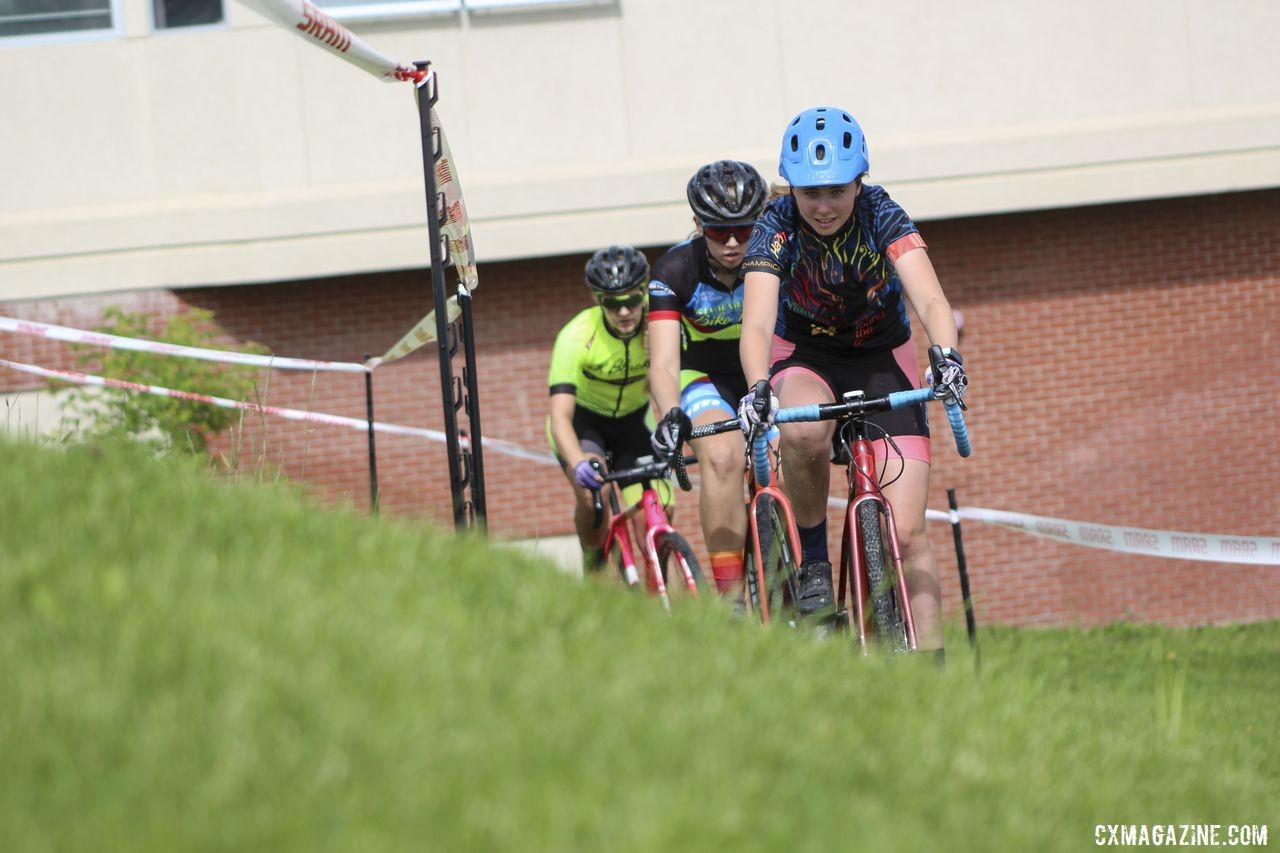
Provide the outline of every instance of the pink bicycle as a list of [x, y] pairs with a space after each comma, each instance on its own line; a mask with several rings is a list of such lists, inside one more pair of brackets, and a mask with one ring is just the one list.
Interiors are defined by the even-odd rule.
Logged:
[[[695, 459], [677, 455], [668, 462], [655, 461], [652, 457], [642, 457], [633, 468], [602, 474], [606, 485], [595, 495], [596, 527], [603, 521], [604, 500], [602, 496], [607, 490], [610, 514], [604, 548], [605, 564], [614, 566], [625, 584], [634, 588], [640, 587], [642, 571], [646, 590], [660, 598], [664, 607], [669, 611], [668, 567], [674, 561], [687, 592], [694, 597], [707, 593], [708, 584], [691, 546], [669, 523], [655, 483], [666, 478], [668, 472], [673, 470], [682, 489], [688, 491], [691, 487], [684, 467]], [[643, 486], [642, 497], [636, 505], [622, 509], [617, 485], [618, 481], [640, 481]], [[640, 562], [636, 559], [632, 533], [632, 520], [638, 513], [643, 520], [643, 546]]]

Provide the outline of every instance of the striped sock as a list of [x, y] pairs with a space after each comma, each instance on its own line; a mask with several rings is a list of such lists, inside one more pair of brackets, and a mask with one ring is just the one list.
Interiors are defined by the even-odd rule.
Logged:
[[712, 572], [717, 590], [721, 593], [726, 593], [735, 589], [744, 576], [742, 556], [741, 551], [724, 551], [709, 553]]

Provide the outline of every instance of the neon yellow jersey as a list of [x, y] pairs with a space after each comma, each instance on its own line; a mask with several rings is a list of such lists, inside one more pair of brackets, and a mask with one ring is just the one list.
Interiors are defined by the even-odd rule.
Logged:
[[646, 379], [650, 363], [647, 345], [647, 334], [642, 332], [625, 341], [609, 330], [600, 307], [591, 307], [579, 313], [558, 334], [553, 350], [548, 382], [551, 394], [570, 393], [575, 395], [579, 406], [606, 417], [615, 418], [630, 414], [648, 404], [650, 396]]

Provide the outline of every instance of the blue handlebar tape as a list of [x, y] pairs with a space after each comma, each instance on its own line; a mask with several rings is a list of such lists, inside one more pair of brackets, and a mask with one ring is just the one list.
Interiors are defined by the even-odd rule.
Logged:
[[971, 453], [971, 445], [964, 420], [963, 413], [958, 404], [947, 402], [945, 406], [954, 436], [958, 453], [962, 457], [968, 457]]
[[893, 392], [888, 395], [890, 407], [895, 410], [914, 405], [926, 403], [933, 399], [934, 395], [931, 388], [922, 388], [907, 391]]
[[816, 421], [820, 419], [820, 411], [819, 406], [815, 405], [792, 407], [778, 410], [775, 419], [775, 423], [786, 423]]
[[768, 457], [768, 436], [762, 433], [753, 440], [752, 455], [755, 479], [758, 485], [767, 487], [770, 483], [770, 469]]

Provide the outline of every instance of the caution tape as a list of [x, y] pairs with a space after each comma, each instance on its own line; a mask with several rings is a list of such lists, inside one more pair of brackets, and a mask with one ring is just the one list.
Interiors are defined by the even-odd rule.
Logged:
[[384, 81], [409, 81], [421, 84], [431, 73], [419, 70], [408, 64], [396, 62], [374, 48], [347, 28], [305, 0], [242, 0], [246, 5], [316, 45], [338, 56]]
[[[1249, 537], [1146, 529], [1075, 521], [976, 507], [965, 507], [955, 513], [959, 518], [1000, 525], [1044, 538], [1085, 546], [1126, 553], [1211, 562], [1263, 565], [1280, 565], [1280, 537]], [[950, 514], [938, 513], [949, 520]]]
[[[412, 81], [418, 88], [431, 85], [434, 71], [417, 69], [407, 64], [398, 62], [381, 53], [341, 24], [305, 0], [241, 0], [248, 6], [322, 48], [384, 80]], [[441, 147], [440, 156], [434, 165], [437, 192], [444, 197], [444, 220], [441, 228], [447, 253], [459, 275], [459, 294], [464, 297], [478, 287], [478, 275], [469, 222], [450, 148], [434, 107], [431, 111], [431, 126], [438, 132]], [[436, 340], [435, 314], [432, 310], [375, 362], [386, 362], [406, 356], [422, 346]], [[448, 321], [453, 323], [459, 312], [455, 297], [449, 300]], [[433, 198], [428, 205], [435, 207]]]
[[[1280, 537], [1253, 537], [1157, 530], [1090, 523], [977, 507], [966, 507], [950, 512], [928, 509], [926, 515], [927, 520], [954, 523], [963, 519], [999, 525], [1044, 538], [1084, 546], [1125, 553], [1210, 562], [1261, 565], [1280, 565]], [[844, 508], [848, 502], [841, 498], [829, 498], [828, 505]]]
[[145, 352], [160, 355], [190, 358], [230, 364], [318, 372], [364, 373], [371, 369], [364, 364], [292, 358], [201, 348], [120, 336], [0, 316], [0, 331], [108, 348]]
[[[369, 420], [260, 404], [156, 386], [65, 370], [48, 368], [0, 359], [0, 365], [14, 370], [72, 384], [98, 386], [186, 400], [227, 408], [274, 416], [296, 421], [344, 427], [367, 432], [370, 427]], [[559, 465], [552, 453], [532, 451], [514, 443], [498, 439], [482, 438], [483, 447], [505, 455], [547, 465]], [[375, 421], [372, 428], [377, 432], [418, 437], [443, 443], [447, 440], [444, 432], [426, 428], [412, 427]], [[459, 444], [466, 449], [470, 446], [468, 437], [462, 437]]]

